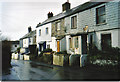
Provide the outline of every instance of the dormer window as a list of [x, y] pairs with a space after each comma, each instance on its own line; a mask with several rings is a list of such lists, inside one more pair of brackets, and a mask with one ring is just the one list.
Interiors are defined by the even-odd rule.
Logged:
[[77, 16], [73, 16], [71, 19], [71, 27], [72, 29], [76, 29], [77, 27]]

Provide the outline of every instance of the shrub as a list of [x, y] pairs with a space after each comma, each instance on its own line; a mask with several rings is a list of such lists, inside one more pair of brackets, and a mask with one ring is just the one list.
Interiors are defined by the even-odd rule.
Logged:
[[8, 40], [4, 40], [3, 42], [2, 40], [2, 67], [3, 69], [7, 69], [7, 68], [11, 67], [11, 44]]
[[43, 52], [52, 52], [52, 49], [46, 48], [48, 49], [44, 49]]
[[[111, 47], [110, 49], [110, 47], [107, 49], [103, 51], [98, 49], [96, 48], [98, 47], [93, 46], [95, 47], [93, 47], [90, 49], [89, 50], [88, 61], [89, 59], [88, 64], [91, 64], [88, 66], [93, 66], [93, 62], [97, 61], [95, 60], [102, 60], [109, 61], [113, 62], [110, 64], [106, 63], [105, 65], [104, 62], [102, 66], [98, 64], [94, 64], [94, 66], [99, 66], [101, 70], [105, 70], [105, 69], [114, 71], [117, 70], [118, 71], [119, 66], [120, 68], [120, 48], [116, 47]], [[114, 65], [112, 64], [115, 63], [116, 60], [118, 63]], [[102, 63], [101, 61], [100, 63]]]

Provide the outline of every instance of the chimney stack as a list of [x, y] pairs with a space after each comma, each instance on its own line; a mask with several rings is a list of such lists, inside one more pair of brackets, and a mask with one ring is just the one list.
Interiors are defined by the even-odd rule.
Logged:
[[70, 5], [69, 0], [66, 0], [68, 1], [63, 4], [62, 5], [62, 11], [66, 11], [70, 9], [71, 3]]
[[32, 30], [31, 26], [29, 26], [28, 28], [28, 32], [29, 34]]
[[49, 18], [53, 17], [53, 13], [51, 12], [48, 13], [48, 18]]

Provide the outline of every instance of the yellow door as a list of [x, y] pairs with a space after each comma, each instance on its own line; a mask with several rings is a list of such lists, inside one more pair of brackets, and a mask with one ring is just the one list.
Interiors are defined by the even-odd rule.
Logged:
[[57, 41], [57, 52], [60, 52], [60, 41]]

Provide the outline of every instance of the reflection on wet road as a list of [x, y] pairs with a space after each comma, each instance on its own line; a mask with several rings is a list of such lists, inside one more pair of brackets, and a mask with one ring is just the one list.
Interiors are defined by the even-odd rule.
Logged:
[[111, 80], [120, 78], [118, 76], [118, 74], [114, 73], [106, 73], [96, 72], [93, 70], [90, 71], [86, 69], [75, 68], [73, 69], [74, 68], [62, 67], [52, 66], [48, 65], [44, 65], [41, 63], [31, 61], [17, 60], [12, 60], [11, 65], [12, 63], [12, 67], [9, 71], [9, 74], [5, 75], [3, 75], [2, 79], [5, 80], [106, 80], [106, 79], [108, 80], [113, 79]]

